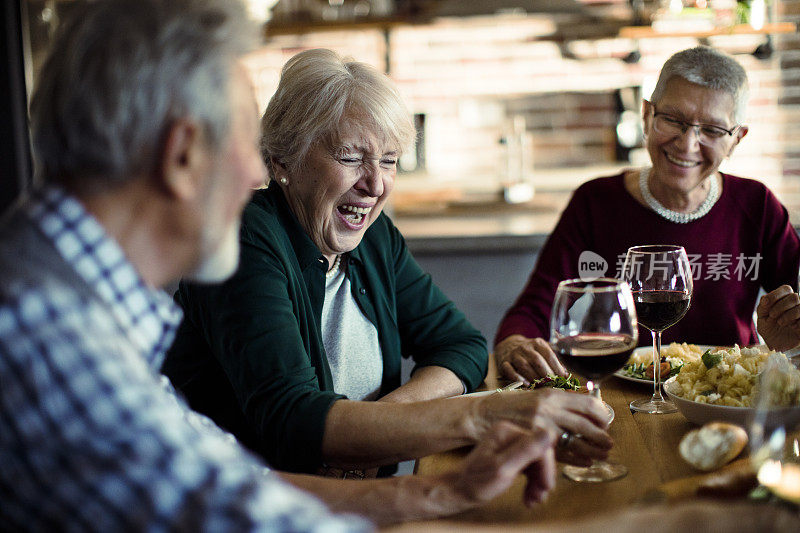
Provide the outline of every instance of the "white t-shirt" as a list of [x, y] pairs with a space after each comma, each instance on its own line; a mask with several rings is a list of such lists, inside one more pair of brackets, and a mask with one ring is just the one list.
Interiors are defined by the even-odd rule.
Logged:
[[334, 383], [334, 392], [345, 395], [352, 400], [376, 400], [379, 394], [382, 380], [383, 365], [377, 330], [360, 309], [351, 292], [351, 283], [346, 274], [346, 260], [343, 256], [342, 266], [337, 273], [326, 279], [326, 287], [321, 319], [323, 342]]

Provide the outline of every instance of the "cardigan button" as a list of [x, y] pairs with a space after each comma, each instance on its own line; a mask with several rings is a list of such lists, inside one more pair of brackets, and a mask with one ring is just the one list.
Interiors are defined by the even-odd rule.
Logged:
[[362, 287], [362, 288], [359, 289], [359, 293], [363, 295], [367, 294], [366, 293], [366, 289]]

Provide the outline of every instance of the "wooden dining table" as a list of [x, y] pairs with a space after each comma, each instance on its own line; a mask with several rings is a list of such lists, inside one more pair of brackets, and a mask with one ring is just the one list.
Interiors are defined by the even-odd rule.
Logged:
[[[590, 483], [578, 483], [570, 480], [559, 473], [556, 485], [545, 502], [528, 509], [522, 504], [525, 478], [521, 475], [505, 493], [484, 505], [450, 518], [460, 521], [502, 523], [536, 522], [540, 526], [549, 522], [571, 521], [623, 509], [638, 503], [661, 503], [697, 497], [693, 491], [702, 483], [708, 481], [709, 475], [696, 470], [679, 456], [678, 447], [681, 438], [695, 426], [678, 413], [655, 415], [630, 411], [629, 404], [632, 400], [653, 394], [652, 385], [633, 382], [612, 376], [602, 382], [602, 398], [616, 413], [608, 430], [615, 443], [610, 455], [610, 460], [622, 463], [628, 467], [628, 475], [612, 482]], [[455, 469], [469, 450], [461, 449], [420, 458], [416, 463], [415, 474], [434, 474]], [[490, 390], [504, 385], [491, 369], [483, 387]], [[741, 473], [747, 461], [746, 450], [735, 463], [726, 468]], [[727, 496], [744, 500], [746, 488], [741, 495]]]

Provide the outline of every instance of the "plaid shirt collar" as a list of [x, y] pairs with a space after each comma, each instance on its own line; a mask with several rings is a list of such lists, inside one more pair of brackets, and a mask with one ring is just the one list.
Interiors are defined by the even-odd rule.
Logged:
[[28, 207], [28, 214], [50, 240], [63, 258], [87, 283], [109, 307], [123, 331], [129, 332], [128, 337], [141, 351], [151, 367], [157, 371], [160, 367], [165, 353], [173, 341], [178, 326], [182, 318], [182, 311], [165, 292], [147, 286], [119, 246], [105, 231], [101, 224], [87, 212], [80, 202], [58, 186], [48, 185], [33, 192]]

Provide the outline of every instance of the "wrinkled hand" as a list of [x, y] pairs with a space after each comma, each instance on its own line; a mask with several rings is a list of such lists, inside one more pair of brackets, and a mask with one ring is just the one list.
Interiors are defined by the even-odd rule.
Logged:
[[503, 493], [520, 473], [525, 474], [527, 481], [523, 497], [525, 505], [530, 506], [545, 500], [548, 492], [555, 486], [556, 469], [553, 440], [549, 433], [542, 430], [526, 431], [508, 422], [500, 422], [490, 428], [484, 437], [466, 458], [457, 472], [452, 473], [455, 492], [463, 497], [467, 505], [472, 506], [486, 502]]
[[757, 330], [771, 349], [781, 351], [789, 350], [800, 344], [800, 297], [789, 285], [783, 285], [762, 297], [756, 309], [757, 317]]
[[557, 458], [561, 461], [581, 466], [589, 466], [593, 459], [605, 459], [614, 442], [606, 431], [609, 421], [609, 413], [601, 401], [591, 396], [555, 389], [546, 389], [531, 391], [511, 391], [475, 398], [477, 404], [471, 418], [475, 425], [475, 435], [479, 439], [498, 421], [508, 421], [528, 431], [545, 430], [555, 441], [565, 430], [582, 437], [572, 439], [568, 447], [560, 447], [556, 449]]
[[498, 369], [501, 375], [507, 379], [514, 381], [521, 380], [528, 386], [531, 381], [545, 376], [554, 374], [567, 377], [568, 373], [551, 348], [548, 342], [541, 338], [532, 339], [519, 335], [511, 335], [497, 344], [494, 349], [494, 353]]

